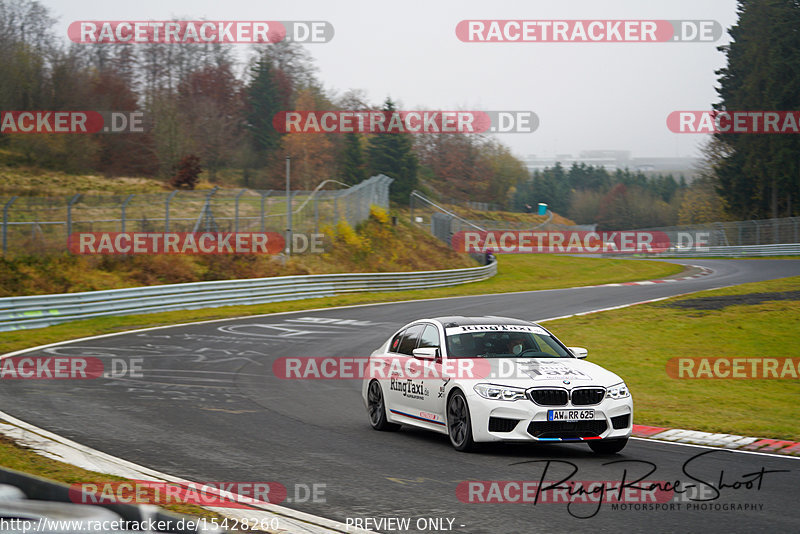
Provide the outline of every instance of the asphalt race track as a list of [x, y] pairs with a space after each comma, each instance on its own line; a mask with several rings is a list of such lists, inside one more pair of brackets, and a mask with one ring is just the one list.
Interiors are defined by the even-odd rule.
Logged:
[[[418, 518], [452, 518], [455, 533], [489, 533], [555, 531], [800, 532], [800, 462], [796, 459], [719, 450], [697, 458], [708, 449], [633, 439], [620, 456], [596, 457], [586, 445], [496, 445], [474, 455], [453, 451], [446, 436], [406, 428], [398, 433], [382, 433], [371, 430], [360, 396], [360, 380], [280, 380], [272, 374], [272, 361], [283, 356], [366, 356], [401, 325], [416, 318], [448, 314], [501, 315], [536, 320], [717, 287], [800, 274], [800, 260], [692, 260], [683, 262], [712, 268], [712, 275], [666, 284], [557, 290], [465, 297], [294, 313], [179, 326], [70, 343], [39, 351], [39, 355], [95, 356], [106, 361], [112, 358], [142, 358], [142, 376], [112, 379], [49, 381], [6, 380], [0, 390], [2, 411], [98, 450], [174, 475], [197, 481], [277, 481], [288, 488], [290, 500], [282, 505], [343, 522], [350, 518], [411, 518], [411, 533]], [[574, 466], [577, 470], [570, 480], [595, 481], [639, 478], [653, 469], [646, 480], [691, 482], [690, 475], [705, 491], [693, 495], [709, 501], [673, 500], [674, 510], [612, 510], [612, 505], [549, 503], [490, 504], [461, 502], [455, 493], [460, 480], [540, 480], [565, 478]], [[324, 502], [296, 502], [312, 484], [324, 485]], [[747, 505], [750, 510], [730, 510], [731, 505]], [[568, 345], [582, 345], [579, 339], [564, 339]], [[724, 485], [717, 496], [709, 486], [718, 486]], [[626, 370], [610, 368], [624, 378]]]

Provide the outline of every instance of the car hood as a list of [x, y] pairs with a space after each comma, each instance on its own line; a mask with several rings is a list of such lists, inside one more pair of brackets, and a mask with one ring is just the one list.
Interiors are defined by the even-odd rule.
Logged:
[[536, 358], [497, 359], [476, 360], [476, 370], [486, 369], [484, 361], [489, 363], [490, 372], [477, 374], [486, 378], [477, 378], [473, 381], [521, 387], [548, 386], [572, 387], [589, 386], [610, 386], [623, 381], [620, 377], [598, 365], [581, 359], [569, 358], [554, 358], [548, 359]]

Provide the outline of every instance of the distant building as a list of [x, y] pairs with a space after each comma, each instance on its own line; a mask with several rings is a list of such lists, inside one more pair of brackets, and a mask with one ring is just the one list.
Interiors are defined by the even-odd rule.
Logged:
[[610, 172], [627, 168], [632, 171], [641, 171], [645, 173], [682, 174], [688, 179], [692, 177], [700, 158], [688, 157], [631, 157], [630, 151], [618, 150], [589, 150], [580, 152], [577, 157], [570, 154], [558, 154], [554, 156], [537, 157], [536, 155], [529, 155], [522, 159], [530, 172], [554, 166], [559, 162], [567, 170], [575, 163], [603, 167]]

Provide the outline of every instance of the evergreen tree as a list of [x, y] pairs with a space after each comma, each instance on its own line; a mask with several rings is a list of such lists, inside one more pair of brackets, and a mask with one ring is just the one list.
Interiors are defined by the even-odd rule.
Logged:
[[[411, 191], [416, 188], [418, 180], [417, 176], [418, 162], [413, 150], [413, 144], [409, 134], [392, 133], [392, 134], [374, 134], [369, 142], [368, 153], [368, 165], [371, 175], [384, 174], [394, 179], [390, 189], [390, 200], [404, 204], [408, 202]], [[386, 124], [388, 124], [395, 107], [391, 99], [387, 98], [382, 109], [386, 116]]]
[[[800, 31], [800, 3], [787, 0], [740, 0], [738, 7], [739, 21], [729, 31], [733, 41], [729, 46], [719, 48], [727, 55], [727, 66], [718, 71], [720, 101], [714, 108], [721, 111], [749, 111], [754, 110], [779, 111], [800, 110]], [[800, 137], [796, 135], [765, 134], [761, 135], [720, 133], [715, 136], [724, 147], [724, 155], [715, 166], [719, 192], [724, 199], [731, 215], [740, 218], [759, 218], [800, 214], [797, 204], [800, 193]]]
[[355, 184], [359, 183], [367, 178], [365, 168], [365, 164], [363, 151], [361, 143], [361, 136], [353, 132], [349, 132], [344, 135], [344, 144], [340, 158], [340, 175], [344, 183], [351, 184]]
[[280, 146], [281, 136], [275, 129], [273, 125], [273, 118], [278, 112], [287, 110], [283, 106], [279, 97], [277, 80], [275, 71], [269, 59], [262, 56], [251, 69], [251, 82], [246, 91], [247, 106], [246, 115], [246, 127], [250, 134], [251, 143], [258, 160], [262, 162], [274, 151]]

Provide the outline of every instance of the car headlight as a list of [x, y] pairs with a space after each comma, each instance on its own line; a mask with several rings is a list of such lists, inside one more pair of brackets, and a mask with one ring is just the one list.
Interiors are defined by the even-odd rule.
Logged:
[[525, 393], [525, 389], [507, 386], [494, 385], [494, 384], [481, 383], [475, 385], [473, 388], [477, 394], [484, 398], [494, 400], [514, 401], [526, 398]]
[[607, 389], [607, 397], [613, 399], [621, 399], [625, 398], [630, 397], [630, 393], [625, 383], [621, 382], [612, 386]]

